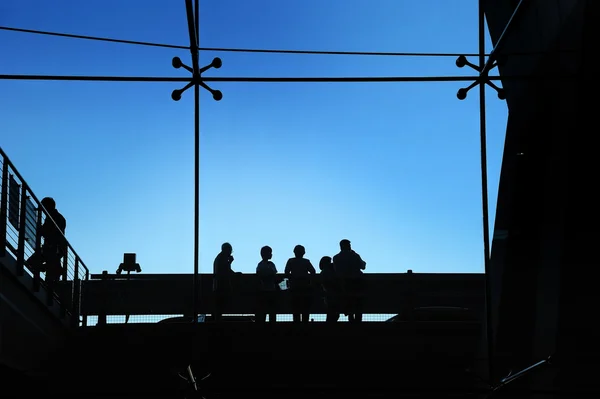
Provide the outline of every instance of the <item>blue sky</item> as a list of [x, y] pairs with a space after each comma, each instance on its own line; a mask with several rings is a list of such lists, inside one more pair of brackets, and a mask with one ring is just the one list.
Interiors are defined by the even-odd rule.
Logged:
[[[201, 222], [200, 271], [209, 273], [221, 243], [228, 240], [234, 246], [234, 270], [254, 272], [262, 245], [274, 248], [273, 261], [281, 271], [296, 244], [302, 244], [316, 266], [321, 256], [336, 254], [341, 238], [348, 238], [367, 263], [367, 272], [483, 272], [483, 257], [478, 96], [474, 89], [465, 101], [456, 100], [456, 91], [468, 83], [210, 83], [225, 95], [218, 103], [206, 91], [201, 92]], [[115, 271], [125, 252], [136, 252], [144, 273], [189, 273], [193, 271], [194, 169], [193, 90], [186, 92], [178, 103], [169, 97], [182, 83], [127, 83], [0, 81], [0, 144], [38, 196], [53, 196], [67, 220], [67, 237], [92, 272]], [[364, 51], [476, 53], [477, 49], [477, 0], [222, 0], [201, 2], [200, 45], [206, 47]], [[0, 25], [31, 29], [188, 45], [184, 1], [166, 0], [56, 0], [9, 0], [0, 4]], [[176, 55], [189, 64], [189, 52], [0, 31], [0, 74], [187, 76], [185, 71], [172, 69], [171, 60]], [[202, 66], [219, 56], [224, 67], [206, 72], [205, 76], [445, 76], [474, 74], [456, 67], [454, 58], [374, 57], [200, 52]], [[493, 224], [507, 114], [506, 104], [488, 89], [488, 163], [491, 228]]]

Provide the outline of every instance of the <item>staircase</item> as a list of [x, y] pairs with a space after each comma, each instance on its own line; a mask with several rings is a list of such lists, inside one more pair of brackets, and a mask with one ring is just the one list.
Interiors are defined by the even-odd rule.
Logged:
[[44, 369], [55, 351], [64, 346], [65, 335], [70, 329], [79, 325], [80, 283], [89, 277], [89, 272], [69, 243], [67, 254], [63, 261], [64, 272], [52, 293], [45, 283], [45, 274], [37, 270], [30, 270], [26, 265], [26, 260], [44, 243], [39, 230], [48, 215], [29, 186], [2, 149], [0, 148], [0, 320], [0, 367], [11, 372], [1, 374], [6, 376], [16, 372], [19, 378], [4, 378], [8, 381], [18, 381], [28, 375], [39, 375]]

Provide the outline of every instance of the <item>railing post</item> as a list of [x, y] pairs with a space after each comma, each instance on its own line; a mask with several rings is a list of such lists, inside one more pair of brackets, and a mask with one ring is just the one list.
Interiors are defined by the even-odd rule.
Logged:
[[80, 296], [81, 292], [80, 288], [79, 267], [79, 263], [80, 261], [78, 256], [75, 256], [74, 268], [73, 287], [72, 310], [72, 321], [73, 327], [78, 327], [80, 319]]
[[0, 256], [4, 256], [6, 252], [7, 219], [8, 201], [8, 161], [3, 156], [2, 163], [2, 181], [0, 201]]
[[415, 278], [412, 270], [410, 269], [406, 271], [407, 283], [407, 292], [406, 296], [407, 300], [405, 304], [406, 319], [411, 322], [414, 321], [414, 309], [416, 301], [416, 295]]
[[[102, 278], [101, 276], [102, 283], [103, 281], [101, 291], [103, 296], [105, 296], [103, 303], [104, 302], [105, 304], [108, 294], [106, 281], [108, 280], [108, 271], [104, 270], [102, 273]], [[107, 323], [107, 317], [105, 309], [102, 309], [98, 316], [97, 326], [105, 326]]]
[[[41, 255], [41, 240], [42, 236], [41, 232], [42, 220], [42, 216], [43, 212], [41, 207], [38, 206], [37, 211], [36, 227], [35, 238], [35, 252]], [[41, 279], [40, 276], [40, 267], [34, 267], [33, 274], [33, 288], [34, 292], [39, 292]]]
[[18, 276], [22, 276], [24, 273], [25, 251], [25, 232], [27, 205], [27, 196], [28, 188], [26, 183], [22, 182], [21, 190], [20, 209], [18, 232], [18, 241], [17, 254], [16, 271]]
[[61, 276], [61, 280], [65, 282], [68, 281], [68, 259], [69, 249], [69, 245], [65, 245], [65, 254], [62, 260], [62, 268], [63, 272]]

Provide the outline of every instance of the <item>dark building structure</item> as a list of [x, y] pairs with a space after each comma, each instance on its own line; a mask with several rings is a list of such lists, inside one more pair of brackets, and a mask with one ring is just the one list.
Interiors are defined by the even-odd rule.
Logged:
[[[0, 396], [5, 397], [50, 393], [86, 397], [138, 396], [223, 398], [244, 395], [311, 397], [388, 396], [467, 397], [490, 395], [501, 397], [599, 397], [594, 378], [598, 344], [595, 319], [600, 303], [591, 274], [598, 263], [594, 249], [597, 241], [595, 194], [595, 104], [591, 66], [592, 42], [600, 13], [599, 0], [481, 0], [495, 48], [490, 59], [497, 61], [509, 113], [493, 238], [485, 283], [484, 275], [368, 275], [369, 293], [364, 313], [399, 313], [392, 323], [332, 324], [321, 323], [264, 325], [250, 322], [210, 323], [182, 323], [106, 324], [109, 315], [169, 314], [211, 313], [210, 275], [92, 275], [70, 245], [63, 275], [54, 295], [47, 292], [39, 271], [27, 270], [24, 260], [40, 243], [39, 226], [46, 217], [36, 197], [0, 149], [2, 173], [0, 200], [0, 337]], [[239, 280], [239, 296], [231, 302], [229, 313], [252, 313], [252, 275]], [[427, 309], [446, 307], [470, 308], [475, 318], [435, 319]], [[87, 326], [90, 316], [98, 316], [99, 326]]]
[[600, 2], [583, 0], [521, 1], [485, 0], [486, 16], [492, 39], [497, 46], [509, 114], [503, 159], [491, 260], [492, 313], [497, 376], [555, 353], [557, 366], [539, 375], [536, 384], [545, 389], [583, 392], [594, 388], [593, 372], [598, 346], [595, 318], [600, 304], [592, 274], [599, 264], [595, 250], [599, 236], [595, 226], [598, 219], [596, 188], [597, 170], [595, 139], [597, 103], [592, 72], [593, 55], [596, 50], [595, 40], [600, 14]]

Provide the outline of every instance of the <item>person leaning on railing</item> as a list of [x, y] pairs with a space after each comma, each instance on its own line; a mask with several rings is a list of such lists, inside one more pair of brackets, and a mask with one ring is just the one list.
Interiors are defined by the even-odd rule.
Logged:
[[318, 264], [321, 271], [321, 285], [324, 296], [324, 303], [327, 310], [326, 318], [326, 322], [333, 323], [337, 322], [339, 320], [340, 300], [340, 283], [336, 274], [333, 262], [331, 256], [323, 256]]
[[67, 243], [64, 236], [66, 228], [66, 221], [62, 214], [56, 208], [56, 204], [54, 199], [50, 197], [46, 197], [40, 202], [50, 217], [46, 217], [45, 221], [41, 227], [41, 235], [44, 240], [41, 250], [36, 250], [26, 262], [27, 266], [31, 269], [46, 273], [45, 281], [49, 284], [58, 281], [63, 273], [62, 259], [67, 255]]
[[344, 300], [343, 301], [344, 312], [348, 317], [348, 322], [362, 322], [362, 308], [365, 291], [365, 280], [362, 272], [366, 267], [366, 263], [359, 254], [354, 251], [351, 246], [351, 242], [347, 239], [340, 240], [340, 252], [333, 257], [334, 268], [342, 283]]
[[231, 269], [231, 265], [234, 260], [232, 255], [233, 251], [232, 245], [226, 242], [222, 244], [221, 251], [216, 257], [213, 264], [213, 285], [214, 303], [213, 320], [218, 322], [222, 320], [223, 313], [230, 303], [233, 289], [231, 279], [234, 274], [242, 274], [239, 272], [235, 272]]

